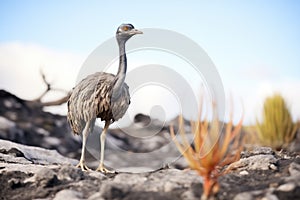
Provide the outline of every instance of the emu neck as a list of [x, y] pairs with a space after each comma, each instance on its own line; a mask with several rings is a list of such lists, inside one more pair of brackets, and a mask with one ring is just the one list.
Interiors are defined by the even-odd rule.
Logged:
[[120, 76], [124, 76], [126, 75], [127, 67], [127, 61], [125, 49], [125, 42], [121, 41], [120, 43], [119, 41], [119, 67], [117, 75], [118, 77]]
[[125, 49], [125, 41], [120, 41], [118, 42], [119, 48], [119, 67], [118, 72], [116, 75], [116, 80], [113, 89], [113, 99], [115, 99], [119, 97], [121, 93], [125, 79], [126, 75], [127, 67], [127, 61]]

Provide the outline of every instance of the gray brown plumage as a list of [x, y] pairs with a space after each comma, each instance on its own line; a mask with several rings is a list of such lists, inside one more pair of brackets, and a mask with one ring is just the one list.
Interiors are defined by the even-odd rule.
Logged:
[[75, 134], [81, 134], [85, 126], [87, 120], [94, 120], [99, 117], [103, 121], [109, 121], [114, 122], [121, 118], [125, 113], [129, 106], [130, 102], [129, 89], [128, 85], [125, 82], [123, 88], [120, 98], [111, 103], [112, 89], [111, 85], [113, 85], [115, 80], [115, 75], [103, 72], [97, 72], [97, 73], [90, 75], [81, 81], [78, 86], [74, 88], [68, 102], [68, 119], [72, 129]]
[[88, 76], [79, 83], [73, 90], [68, 101], [68, 111], [67, 118], [72, 129], [75, 134], [81, 134], [82, 132], [83, 137], [82, 152], [79, 164], [77, 166], [86, 171], [88, 168], [85, 164], [85, 149], [87, 136], [93, 129], [96, 118], [100, 118], [103, 121], [105, 121], [105, 125], [100, 136], [101, 150], [99, 167], [96, 170], [103, 172], [110, 172], [103, 166], [104, 158], [104, 149], [106, 132], [110, 124], [119, 119], [122, 118], [129, 106], [130, 102], [129, 88], [125, 81], [127, 66], [127, 62], [125, 48], [125, 42], [135, 34], [141, 34], [142, 32], [137, 30], [130, 24], [122, 24], [118, 29], [116, 35], [119, 47], [120, 60], [118, 73], [115, 75], [103, 72], [98, 72]]

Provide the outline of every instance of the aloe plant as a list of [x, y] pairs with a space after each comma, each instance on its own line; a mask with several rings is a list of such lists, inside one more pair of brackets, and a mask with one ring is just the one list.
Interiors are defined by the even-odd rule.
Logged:
[[278, 150], [284, 148], [295, 138], [295, 134], [297, 130], [297, 124], [292, 122], [292, 117], [285, 101], [281, 94], [275, 94], [274, 95], [266, 98], [264, 102], [263, 108], [263, 112], [262, 121], [257, 120], [256, 125], [259, 139], [261, 144], [272, 147], [273, 149]]
[[[227, 172], [224, 168], [224, 166], [228, 165], [235, 161], [239, 160], [241, 152], [243, 148], [243, 142], [240, 136], [240, 132], [242, 125], [242, 118], [236, 126], [233, 126], [232, 117], [232, 112], [228, 123], [222, 135], [220, 132], [221, 127], [218, 118], [209, 123], [208, 120], [191, 122], [192, 133], [194, 134], [193, 144], [190, 144], [187, 138], [184, 128], [184, 121], [182, 117], [179, 118], [179, 134], [180, 136], [177, 140], [172, 125], [170, 128], [170, 132], [174, 142], [181, 153], [187, 161], [191, 169], [195, 170], [199, 175], [203, 177], [203, 193], [201, 199], [212, 199], [219, 189], [218, 177]], [[201, 109], [200, 111], [200, 117], [201, 115]]]

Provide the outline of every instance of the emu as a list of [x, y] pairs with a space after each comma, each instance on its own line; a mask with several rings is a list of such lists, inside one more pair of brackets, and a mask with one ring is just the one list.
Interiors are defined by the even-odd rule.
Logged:
[[142, 34], [142, 32], [134, 28], [134, 26], [130, 24], [122, 24], [117, 28], [116, 37], [119, 48], [119, 68], [116, 75], [103, 72], [97, 72], [88, 76], [76, 85], [73, 89], [68, 102], [68, 111], [67, 115], [68, 121], [74, 133], [78, 135], [82, 133], [83, 136], [81, 157], [77, 167], [84, 171], [89, 170], [85, 163], [85, 155], [86, 143], [89, 132], [93, 130], [96, 118], [99, 118], [106, 123], [100, 135], [100, 143], [101, 147], [100, 152], [100, 162], [98, 168], [95, 170], [105, 173], [113, 173], [104, 167], [104, 152], [106, 133], [109, 125], [121, 118], [122, 118], [129, 106], [130, 102], [129, 88], [125, 81], [127, 66], [127, 61], [125, 47], [126, 41], [136, 34]]

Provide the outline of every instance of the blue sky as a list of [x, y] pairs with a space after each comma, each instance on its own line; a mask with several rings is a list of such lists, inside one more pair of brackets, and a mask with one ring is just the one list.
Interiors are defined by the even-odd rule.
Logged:
[[[28, 77], [19, 78], [18, 73], [22, 72], [32, 65], [45, 65], [55, 78], [56, 65], [64, 66], [76, 65], [75, 72], [92, 50], [104, 41], [113, 36], [119, 24], [126, 22], [130, 22], [138, 28], [160, 28], [172, 30], [183, 34], [198, 43], [208, 54], [215, 64], [221, 76], [226, 92], [233, 92], [236, 97], [241, 97], [249, 108], [246, 116], [251, 123], [258, 112], [252, 112], [267, 94], [276, 90], [282, 92], [286, 97], [293, 110], [294, 118], [300, 118], [300, 110], [298, 90], [300, 85], [300, 2], [291, 0], [283, 1], [276, 0], [232, 1], [181, 1], [114, 1], [71, 1], [6, 1], [0, 2], [0, 46], [4, 53], [0, 54], [0, 69], [1, 75], [0, 87], [10, 90], [22, 96], [29, 98], [22, 87], [12, 83], [22, 80], [30, 81]], [[31, 57], [27, 54], [31, 51], [36, 52], [46, 52], [47, 56], [37, 57], [37, 63], [23, 59], [24, 68], [13, 65], [21, 64], [10, 61], [2, 61], [6, 58], [20, 60], [19, 56], [25, 55], [33, 59], [35, 54]], [[68, 87], [74, 84], [73, 80], [64, 85], [61, 80], [56, 82]]]

